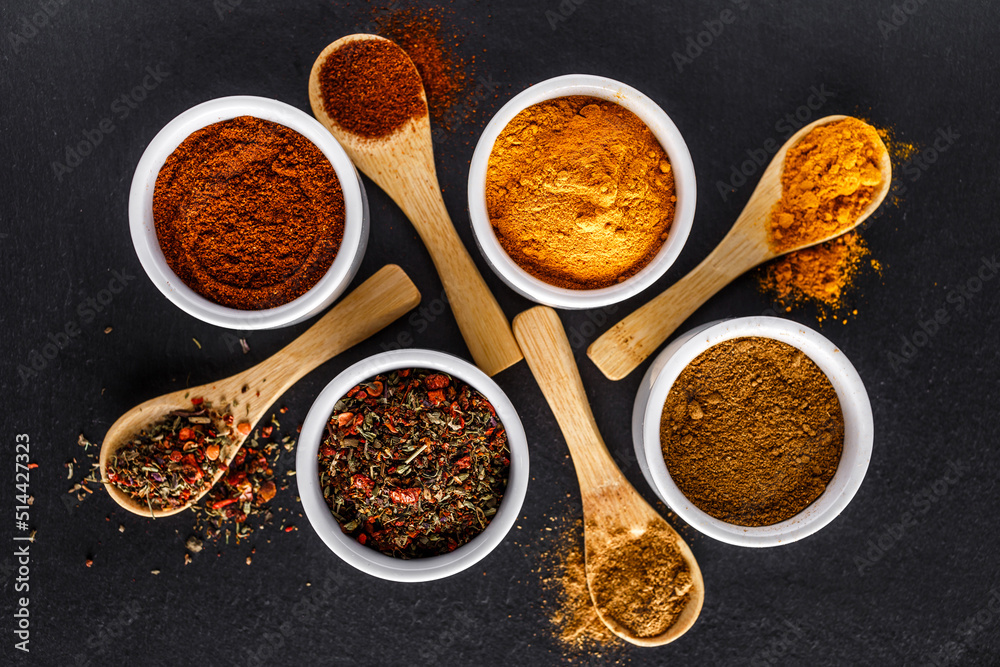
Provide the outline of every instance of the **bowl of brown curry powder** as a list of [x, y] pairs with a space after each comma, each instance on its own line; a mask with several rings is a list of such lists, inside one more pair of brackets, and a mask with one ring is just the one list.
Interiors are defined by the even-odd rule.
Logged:
[[659, 497], [693, 527], [714, 538], [740, 546], [763, 547], [787, 544], [816, 532], [836, 518], [857, 493], [869, 465], [873, 441], [873, 421], [870, 403], [862, 379], [841, 350], [828, 339], [801, 324], [775, 317], [745, 317], [705, 324], [677, 338], [656, 358], [640, 385], [633, 412], [633, 439], [642, 472]]

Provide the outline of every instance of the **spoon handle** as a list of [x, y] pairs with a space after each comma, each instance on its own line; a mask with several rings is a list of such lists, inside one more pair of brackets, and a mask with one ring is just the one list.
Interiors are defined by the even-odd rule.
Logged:
[[537, 306], [518, 315], [514, 320], [514, 333], [532, 372], [557, 420], [568, 446], [586, 504], [590, 490], [616, 488], [628, 485], [607, 449], [596, 423], [567, 336], [557, 313], [549, 307]]
[[710, 255], [694, 269], [669, 288], [624, 318], [595, 340], [588, 348], [588, 356], [610, 380], [619, 380], [625, 377], [648, 357], [692, 314], [713, 295], [741, 274], [773, 255], [753, 234], [748, 234], [742, 216]]
[[512, 334], [509, 322], [457, 233], [444, 203], [436, 179], [421, 179], [397, 200], [419, 234], [429, 253], [444, 287], [451, 308], [474, 361], [486, 374], [491, 376], [518, 362], [523, 357]]
[[248, 375], [262, 382], [247, 378], [249, 385], [261, 387], [261, 400], [256, 402], [261, 409], [266, 409], [270, 403], [304, 376], [326, 361], [379, 331], [420, 303], [420, 293], [404, 271], [398, 265], [387, 265], [374, 274], [344, 298], [301, 336], [271, 357], [249, 370]]

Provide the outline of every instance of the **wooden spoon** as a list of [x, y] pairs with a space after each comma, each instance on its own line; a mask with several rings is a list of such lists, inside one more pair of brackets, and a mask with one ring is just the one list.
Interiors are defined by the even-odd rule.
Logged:
[[[392, 198], [412, 223], [426, 247], [436, 268], [461, 331], [476, 364], [491, 377], [523, 358], [515, 342], [507, 319], [482, 277], [456, 231], [445, 206], [436, 174], [429, 117], [426, 113], [419, 119], [412, 119], [389, 136], [373, 139], [358, 136], [339, 126], [325, 111], [319, 80], [319, 73], [328, 56], [336, 50], [353, 41], [378, 40], [390, 41], [376, 35], [356, 34], [341, 38], [327, 46], [319, 55], [313, 65], [308, 86], [310, 101], [314, 115], [337, 139], [356, 166], [370, 178]], [[421, 88], [421, 96], [426, 107], [426, 94]]]
[[[181, 507], [152, 511], [146, 503], [138, 502], [109, 482], [107, 467], [110, 457], [148, 424], [175, 410], [191, 409], [191, 398], [200, 397], [218, 407], [230, 404], [235, 423], [248, 422], [252, 428], [267, 412], [269, 407], [293, 384], [321, 364], [379, 331], [416, 306], [420, 300], [420, 293], [400, 267], [389, 264], [360, 285], [297, 339], [272, 356], [247, 370], [220, 381], [177, 391], [148, 400], [126, 412], [112, 425], [104, 439], [99, 461], [105, 487], [116, 502], [129, 511], [147, 517], [163, 517], [178, 513], [196, 503], [207, 490]], [[247, 437], [234, 431], [236, 440], [221, 451], [220, 458], [229, 466]], [[220, 469], [212, 480], [213, 485], [226, 472]]]
[[730, 282], [753, 267], [784, 254], [830, 240], [849, 231], [869, 217], [879, 206], [889, 191], [891, 182], [891, 160], [883, 144], [883, 156], [880, 166], [883, 178], [880, 190], [851, 227], [824, 238], [779, 252], [772, 250], [768, 241], [768, 227], [772, 209], [782, 195], [781, 174], [786, 153], [815, 127], [847, 118], [842, 115], [833, 115], [818, 120], [804, 127], [787, 140], [771, 161], [741, 214], [729, 232], [710, 255], [688, 274], [668, 289], [623, 319], [593, 342], [588, 349], [588, 356], [609, 379], [616, 380], [624, 378], [651, 354], [693, 313], [712, 296]]
[[[527, 362], [555, 416], [569, 448], [581, 490], [584, 518], [585, 560], [589, 564], [595, 562], [599, 549], [607, 545], [607, 536], [627, 531], [637, 540], [654, 521], [673, 537], [676, 546], [689, 568], [692, 581], [687, 606], [673, 625], [661, 635], [653, 637], [637, 637], [613, 619], [601, 613], [600, 605], [596, 605], [602, 622], [619, 637], [639, 646], [656, 646], [668, 643], [679, 637], [693, 625], [701, 610], [704, 598], [704, 582], [694, 555], [681, 537], [638, 493], [620, 471], [608, 451], [595, 422], [570, 345], [557, 313], [549, 307], [537, 306], [515, 317], [513, 329]], [[589, 590], [595, 591], [592, 568], [587, 567]]]

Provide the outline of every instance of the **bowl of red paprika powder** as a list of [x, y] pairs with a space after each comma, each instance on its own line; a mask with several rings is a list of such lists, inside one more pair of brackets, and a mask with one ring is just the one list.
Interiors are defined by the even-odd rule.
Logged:
[[451, 355], [431, 350], [412, 349], [384, 352], [358, 362], [335, 377], [317, 397], [304, 421], [296, 450], [296, 479], [303, 508], [313, 529], [337, 556], [361, 571], [383, 579], [404, 582], [431, 581], [456, 574], [480, 561], [501, 543], [518, 518], [528, 485], [528, 452], [526, 436], [514, 406], [500, 387], [474, 365]]
[[[634, 445], [641, 471], [659, 498], [692, 527], [722, 542], [747, 547], [771, 547], [789, 544], [817, 532], [843, 512], [861, 486], [871, 459], [874, 434], [873, 416], [867, 392], [856, 369], [837, 346], [817, 332], [794, 321], [775, 317], [757, 316], [710, 322], [677, 337], [656, 357], [640, 384], [633, 410], [632, 427]], [[666, 447], [685, 454], [691, 464], [674, 478], [665, 459]], [[665, 447], [664, 430], [676, 424], [699, 426], [674, 431]], [[787, 349], [786, 356], [763, 356], [760, 349]], [[705, 369], [713, 365], [727, 380], [719, 382]], [[762, 447], [756, 439], [763, 431], [773, 434]], [[680, 488], [685, 483], [696, 492], [696, 501]], [[805, 373], [814, 373], [812, 386], [801, 380]], [[779, 517], [768, 518], [791, 505], [795, 507]], [[831, 455], [831, 446], [840, 443], [839, 454]], [[666, 422], [673, 406], [680, 412]], [[700, 475], [691, 482], [689, 470], [694, 470]], [[725, 519], [720, 508], [732, 511]], [[678, 401], [670, 402], [676, 388]], [[713, 362], [710, 352], [720, 354]]]
[[254, 96], [232, 96], [201, 103], [176, 117], [152, 139], [137, 166], [130, 191], [129, 212], [131, 236], [141, 264], [156, 287], [173, 303], [192, 316], [215, 325], [238, 330], [269, 329], [296, 324], [321, 312], [345, 291], [360, 266], [368, 240], [369, 220], [367, 199], [359, 175], [340, 144], [312, 116], [279, 101]]

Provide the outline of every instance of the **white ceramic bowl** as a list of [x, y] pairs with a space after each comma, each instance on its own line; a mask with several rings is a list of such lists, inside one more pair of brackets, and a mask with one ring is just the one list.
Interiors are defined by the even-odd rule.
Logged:
[[[359, 175], [342, 147], [320, 123], [302, 111], [276, 100], [251, 96], [231, 96], [208, 101], [189, 109], [172, 120], [152, 140], [141, 157], [134, 174], [129, 197], [129, 218], [132, 240], [141, 264], [156, 287], [174, 304], [192, 316], [215, 325], [238, 330], [273, 329], [298, 323], [320, 312], [335, 301], [351, 282], [362, 261], [368, 238], [369, 224], [368, 203]], [[343, 240], [336, 256], [327, 273], [307, 292], [295, 300], [277, 307], [263, 310], [241, 310], [219, 305], [200, 295], [181, 281], [167, 264], [156, 235], [152, 206], [156, 178], [167, 157], [192, 133], [208, 125], [243, 115], [254, 116], [289, 127], [305, 137], [318, 147], [329, 160], [341, 184], [345, 201], [345, 223]]]
[[[735, 545], [753, 547], [768, 547], [788, 544], [812, 534], [828, 524], [842, 512], [860, 487], [871, 458], [873, 438], [873, 419], [869, 399], [861, 378], [846, 357], [834, 344], [818, 333], [804, 326], [786, 319], [760, 316], [740, 318], [708, 323], [677, 338], [660, 353], [643, 378], [634, 406], [632, 426], [634, 445], [642, 473], [661, 500], [690, 525], [710, 537]], [[694, 505], [680, 490], [671, 478], [662, 454], [660, 442], [660, 423], [663, 406], [674, 382], [685, 367], [700, 354], [716, 344], [731, 339], [751, 336], [775, 339], [800, 349], [827, 375], [837, 393], [845, 423], [844, 444], [838, 468], [822, 494], [812, 504], [790, 519], [766, 527], [746, 527], [728, 523], [712, 517]]]
[[[309, 522], [329, 548], [347, 563], [368, 574], [392, 581], [413, 582], [429, 581], [453, 575], [474, 565], [499, 545], [517, 520], [526, 492], [528, 480], [528, 449], [524, 429], [512, 403], [498, 385], [472, 364], [451, 355], [431, 350], [409, 349], [381, 353], [356, 363], [342, 372], [327, 385], [314, 402], [303, 424], [296, 452], [296, 477], [299, 494]], [[403, 368], [425, 368], [447, 373], [469, 384], [490, 401], [507, 433], [510, 455], [510, 465], [507, 487], [498, 510], [484, 531], [467, 543], [447, 554], [416, 559], [403, 559], [391, 557], [359, 543], [355, 538], [344, 533], [325, 501], [319, 480], [318, 451], [335, 404], [346, 392], [359, 383], [380, 373]]]
[[[556, 77], [534, 85], [514, 97], [496, 113], [481, 135], [471, 162], [468, 186], [469, 211], [474, 235], [480, 250], [493, 270], [516, 292], [536, 302], [558, 308], [577, 309], [595, 308], [622, 301], [639, 293], [660, 278], [678, 257], [689, 235], [694, 215], [696, 199], [695, 173], [689, 151], [678, 129], [663, 110], [649, 98], [634, 88], [605, 77], [575, 74]], [[584, 95], [611, 101], [635, 113], [650, 129], [669, 157], [674, 175], [677, 200], [674, 217], [667, 239], [650, 263], [633, 276], [618, 284], [600, 289], [580, 290], [557, 287], [535, 277], [520, 267], [506, 252], [496, 238], [487, 210], [485, 187], [488, 162], [496, 139], [515, 116], [527, 107], [552, 99], [575, 95]]]

